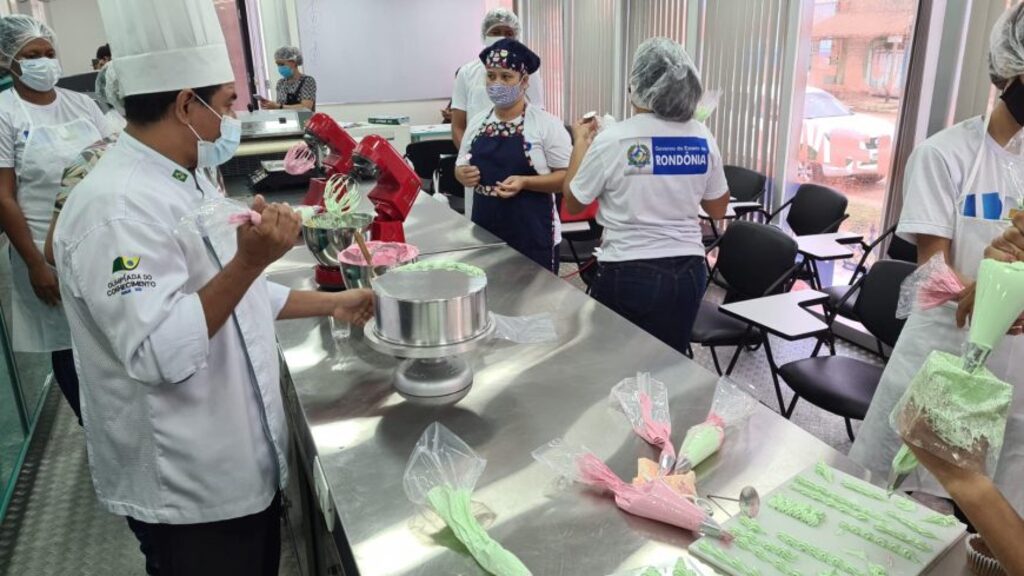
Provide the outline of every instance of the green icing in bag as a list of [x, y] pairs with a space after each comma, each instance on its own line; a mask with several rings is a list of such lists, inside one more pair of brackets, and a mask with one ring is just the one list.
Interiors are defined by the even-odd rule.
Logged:
[[1005, 263], [987, 259], [982, 261], [979, 270], [969, 340], [971, 344], [989, 352], [998, 345], [1024, 309], [1024, 262]]
[[473, 516], [469, 491], [456, 489], [443, 484], [432, 489], [427, 493], [428, 502], [451, 529], [459, 541], [463, 543], [478, 563], [489, 573], [498, 576], [530, 576], [530, 572], [518, 558], [490, 537]]
[[705, 422], [689, 428], [679, 451], [679, 458], [688, 460], [691, 469], [697, 466], [716, 452], [721, 446], [724, 439], [724, 428], [711, 422]]

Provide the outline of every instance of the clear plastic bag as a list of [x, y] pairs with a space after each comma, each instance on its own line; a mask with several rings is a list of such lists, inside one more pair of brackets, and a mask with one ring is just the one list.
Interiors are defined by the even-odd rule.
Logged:
[[530, 576], [530, 572], [518, 558], [489, 536], [473, 515], [471, 495], [486, 465], [486, 460], [478, 456], [464, 441], [441, 424], [434, 422], [426, 429], [413, 449], [403, 477], [403, 485], [407, 496], [412, 502], [432, 508], [444, 521], [481, 567], [489, 573], [498, 576]]
[[[933, 351], [912, 381], [905, 394], [890, 415], [890, 423], [905, 441], [961, 468], [984, 474], [990, 474], [994, 471], [1002, 445], [1013, 393], [1012, 387], [996, 378], [991, 372], [984, 368], [973, 374], [965, 372], [961, 358], [941, 351]], [[908, 471], [900, 462], [894, 462], [902, 474]]]
[[722, 95], [722, 91], [718, 89], [705, 90], [698, 104], [694, 113], [694, 119], [700, 122], [705, 122], [713, 115], [719, 104]]
[[259, 214], [250, 210], [249, 206], [232, 199], [221, 197], [217, 197], [204, 202], [190, 213], [180, 219], [177, 228], [178, 234], [185, 233], [206, 237], [215, 237], [233, 233], [242, 224], [252, 222], [258, 226]]
[[556, 341], [558, 336], [553, 319], [549, 313], [515, 317], [511, 317], [492, 314], [495, 324], [495, 336], [519, 344], [536, 344]]
[[938, 253], [927, 262], [906, 278], [902, 284], [897, 306], [896, 317], [902, 319], [906, 319], [915, 311], [926, 310], [940, 306], [956, 299], [965, 288], [954, 270], [948, 266], [942, 253]]
[[487, 463], [485, 459], [480, 457], [460, 438], [443, 425], [435, 422], [424, 431], [414, 448], [409, 460], [404, 474], [403, 483], [406, 494], [412, 502], [423, 505], [427, 503], [427, 494], [435, 487], [445, 485], [472, 492]]
[[737, 427], [751, 415], [758, 402], [752, 395], [749, 388], [743, 388], [729, 377], [722, 377], [718, 382], [709, 414], [705, 421], [689, 428], [679, 450], [676, 471], [683, 472], [692, 470], [718, 451], [724, 443], [727, 428]]
[[649, 373], [637, 373], [636, 378], [625, 378], [611, 389], [610, 401], [624, 412], [637, 435], [662, 451], [659, 460], [660, 467], [667, 472], [675, 466], [676, 453], [671, 440], [671, 420], [667, 388], [663, 383], [652, 378]]

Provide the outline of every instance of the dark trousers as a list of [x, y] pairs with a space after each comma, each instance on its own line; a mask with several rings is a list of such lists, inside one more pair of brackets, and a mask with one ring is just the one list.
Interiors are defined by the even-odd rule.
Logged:
[[72, 349], [51, 352], [52, 369], [55, 379], [63, 394], [76, 416], [80, 425], [82, 425], [79, 390], [79, 384]]
[[277, 576], [279, 567], [281, 539], [281, 497], [279, 493], [266, 510], [246, 517], [210, 523], [185, 525], [149, 524], [128, 518], [128, 524], [139, 540], [147, 560], [146, 565], [147, 574], [163, 576]]
[[660, 259], [599, 263], [597, 274], [591, 289], [592, 296], [603, 304], [682, 353], [686, 353], [697, 314], [706, 289], [707, 271], [702, 257], [691, 256]]

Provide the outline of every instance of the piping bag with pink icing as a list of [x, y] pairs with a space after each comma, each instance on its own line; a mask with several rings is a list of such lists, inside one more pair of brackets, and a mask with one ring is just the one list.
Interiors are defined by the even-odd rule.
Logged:
[[712, 537], [730, 541], [733, 536], [713, 519], [689, 497], [676, 491], [659, 478], [639, 486], [627, 483], [617, 476], [601, 459], [585, 448], [570, 446], [559, 440], [555, 440], [535, 450], [532, 454], [535, 460], [547, 466], [564, 477], [611, 494], [619, 508], [628, 513], [661, 522]]
[[756, 400], [728, 377], [723, 377], [719, 381], [715, 391], [711, 409], [705, 421], [688, 429], [679, 451], [675, 472], [685, 472], [690, 471], [718, 451], [724, 443], [727, 428], [737, 426], [748, 418], [757, 404]]
[[653, 446], [660, 449], [659, 466], [663, 474], [671, 471], [675, 464], [675, 450], [671, 440], [671, 421], [669, 412], [668, 395], [667, 389], [663, 383], [650, 377], [649, 373], [637, 373], [636, 378], [626, 378], [611, 389], [610, 401], [624, 412], [630, 421], [635, 433]]

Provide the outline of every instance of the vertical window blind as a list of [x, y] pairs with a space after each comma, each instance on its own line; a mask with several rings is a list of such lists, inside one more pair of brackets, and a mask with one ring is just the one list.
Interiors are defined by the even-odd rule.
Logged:
[[617, 112], [616, 98], [619, 88], [616, 84], [616, 28], [619, 24], [620, 1], [616, 0], [588, 0], [568, 3], [567, 52], [568, 102], [563, 119], [568, 123], [590, 111], [596, 111], [600, 114]]
[[542, 62], [540, 72], [543, 79], [545, 107], [550, 112], [559, 117], [564, 117], [568, 90], [566, 90], [565, 37], [563, 18], [564, 0], [520, 0], [518, 10], [523, 26], [522, 38], [525, 44], [538, 54]]
[[670, 38], [684, 45], [686, 41], [687, 17], [690, 0], [626, 0], [626, 23], [625, 50], [622, 65], [623, 74], [622, 91], [623, 110], [617, 111], [624, 116], [629, 116], [630, 110], [628, 91], [633, 58], [637, 49], [641, 43], [651, 37], [662, 36]]
[[717, 110], [707, 123], [716, 138], [726, 163], [744, 166], [765, 173], [771, 182], [778, 175], [774, 174], [777, 155], [787, 153], [775, 146], [780, 130], [780, 112], [782, 105], [783, 59], [785, 40], [789, 31], [787, 12], [788, 0], [745, 0], [741, 2], [707, 2], [702, 35], [703, 53], [699, 63], [705, 88], [722, 90], [722, 97]]

